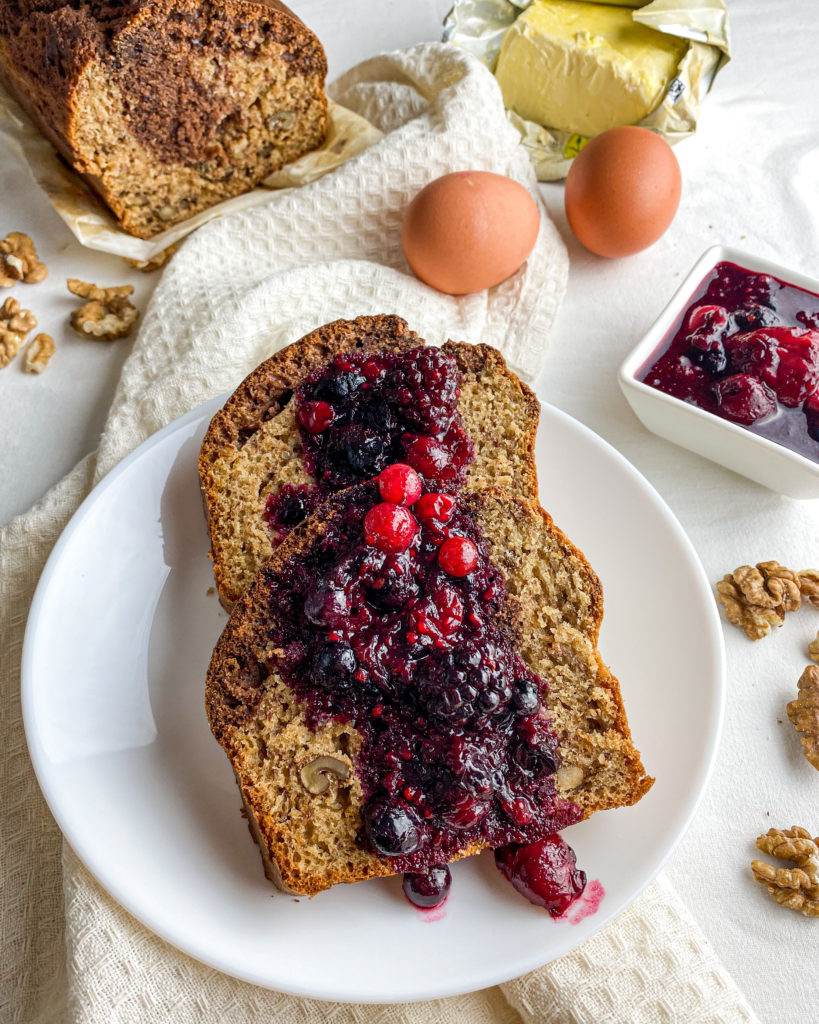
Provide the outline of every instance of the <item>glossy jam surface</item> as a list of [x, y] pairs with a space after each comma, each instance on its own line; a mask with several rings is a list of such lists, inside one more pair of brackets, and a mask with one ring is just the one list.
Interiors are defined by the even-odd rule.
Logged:
[[664, 341], [635, 376], [648, 385], [744, 427], [819, 463], [819, 296], [768, 275], [750, 272], [730, 262], [717, 263], [698, 289], [696, 296]]
[[495, 851], [497, 866], [518, 891], [533, 903], [543, 907], [554, 917], [561, 917], [583, 892], [586, 886], [586, 873], [576, 868], [575, 853], [559, 835], [548, 835], [537, 841], [525, 846], [512, 845]]
[[[497, 621], [506, 591], [501, 573], [490, 563], [481, 531], [458, 497], [427, 495], [406, 510], [412, 520], [412, 536], [407, 544], [389, 536], [389, 517], [385, 517], [387, 535], [365, 535], [364, 522], [371, 510], [384, 504], [376, 482], [361, 485], [329, 503], [325, 531], [304, 559], [293, 558], [270, 577], [273, 665], [307, 705], [309, 726], [333, 717], [353, 724], [364, 739], [357, 767], [365, 799], [360, 844], [392, 859], [394, 869], [418, 873], [443, 864], [470, 844], [527, 844], [580, 819], [578, 807], [556, 795], [553, 774], [558, 765], [557, 741], [542, 706], [547, 685], [527, 669]], [[454, 575], [441, 564], [441, 548], [452, 537], [469, 541], [467, 562], [454, 560], [458, 572], [477, 557], [469, 572]]]
[[436, 347], [421, 347], [404, 354], [347, 352], [337, 356], [326, 366], [312, 373], [298, 391], [296, 401], [306, 469], [321, 484], [335, 490], [369, 479], [392, 463], [407, 463], [419, 473], [428, 487], [453, 492], [463, 485], [468, 467], [474, 456], [474, 446], [463, 430], [457, 408], [461, 377], [453, 360]]

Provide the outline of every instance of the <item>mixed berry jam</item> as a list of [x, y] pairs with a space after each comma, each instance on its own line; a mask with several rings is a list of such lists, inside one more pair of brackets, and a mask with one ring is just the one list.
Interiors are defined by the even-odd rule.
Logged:
[[281, 543], [291, 530], [315, 511], [324, 499], [321, 489], [307, 485], [295, 485], [287, 484], [282, 487], [278, 493], [269, 495], [265, 504], [264, 517], [276, 544]]
[[454, 360], [435, 347], [420, 347], [403, 354], [350, 352], [337, 355], [328, 365], [311, 374], [298, 391], [296, 402], [307, 470], [319, 481], [336, 490], [370, 478], [395, 461], [410, 464], [430, 487], [451, 492], [462, 487], [475, 450], [463, 430], [457, 410], [461, 379]]
[[421, 899], [445, 898], [446, 876], [434, 871], [472, 844], [529, 844], [580, 819], [579, 807], [557, 796], [553, 776], [558, 765], [557, 740], [543, 706], [547, 685], [525, 666], [499, 622], [506, 589], [501, 572], [490, 563], [482, 534], [464, 499], [437, 492], [423, 494], [412, 506], [386, 501], [385, 496], [417, 497], [417, 476], [410, 466], [391, 467], [383, 480], [362, 484], [330, 499], [324, 507], [325, 532], [304, 558], [292, 558], [268, 577], [271, 620], [277, 624], [269, 640], [272, 664], [308, 707], [308, 725], [315, 727], [330, 718], [351, 723], [364, 739], [358, 770], [365, 800], [359, 840], [363, 846], [391, 859], [394, 868], [416, 876], [407, 886]]
[[753, 273], [727, 261], [717, 264], [700, 286], [696, 297], [659, 348], [637, 374], [639, 381], [744, 427], [819, 463], [819, 296], [768, 275]]

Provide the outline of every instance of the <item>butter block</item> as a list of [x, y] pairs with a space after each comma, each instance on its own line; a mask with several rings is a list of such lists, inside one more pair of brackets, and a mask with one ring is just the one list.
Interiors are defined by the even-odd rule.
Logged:
[[524, 118], [550, 128], [591, 136], [613, 127], [639, 122], [659, 104], [687, 48], [687, 41], [657, 32], [632, 20], [632, 11], [626, 8], [571, 0], [534, 0], [504, 35], [495, 72], [506, 106]]

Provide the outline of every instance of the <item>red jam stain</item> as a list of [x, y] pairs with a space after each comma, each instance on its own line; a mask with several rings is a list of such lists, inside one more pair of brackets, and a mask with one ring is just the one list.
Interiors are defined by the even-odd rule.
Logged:
[[446, 899], [441, 904], [433, 908], [428, 909], [420, 908], [416, 908], [421, 919], [426, 923], [435, 923], [445, 919], [447, 915], [446, 906]]
[[[359, 485], [327, 500], [324, 533], [305, 556], [291, 558], [269, 578], [270, 621], [276, 623], [269, 638], [270, 669], [275, 668], [306, 704], [310, 728], [330, 719], [351, 723], [363, 740], [357, 768], [365, 800], [359, 844], [391, 860], [393, 868], [413, 876], [440, 870], [456, 853], [473, 844], [524, 847], [581, 819], [580, 808], [557, 795], [554, 776], [559, 763], [557, 738], [543, 707], [548, 685], [527, 668], [498, 622], [505, 594], [504, 576], [489, 560], [483, 537], [463, 498], [437, 494], [384, 511], [384, 493], [417, 495], [413, 480], [396, 480], [393, 473], [381, 493], [377, 481]], [[446, 543], [456, 537], [464, 541], [447, 557], [440, 557]], [[434, 904], [442, 892], [426, 893]]]
[[561, 918], [567, 920], [571, 925], [576, 925], [586, 918], [596, 913], [605, 896], [605, 892], [601, 883], [597, 880], [591, 880], [586, 886], [584, 891], [575, 904], [564, 913]]
[[768, 275], [754, 273], [729, 262], [720, 262], [703, 281], [690, 305], [636, 377], [650, 386], [742, 426], [819, 463], [819, 296]]

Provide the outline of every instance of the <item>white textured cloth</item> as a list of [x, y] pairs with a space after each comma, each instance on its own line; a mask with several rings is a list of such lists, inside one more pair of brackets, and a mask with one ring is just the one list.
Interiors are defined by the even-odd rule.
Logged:
[[424, 181], [448, 170], [479, 167], [506, 173], [532, 187], [533, 174], [501, 109], [499, 93], [491, 75], [469, 58], [435, 44], [362, 64], [337, 84], [336, 97], [389, 132], [384, 141], [329, 178], [243, 215], [208, 224], [173, 259], [158, 288], [122, 377], [97, 456], [86, 460], [38, 506], [0, 531], [0, 763], [3, 956], [0, 960], [0, 1020], [21, 1024], [149, 1024], [217, 1021], [224, 1024], [264, 1021], [393, 1024], [423, 1022], [614, 1024], [754, 1022], [754, 1016], [669, 884], [661, 878], [617, 920], [577, 951], [523, 978], [487, 991], [430, 1003], [389, 1006], [353, 1006], [296, 999], [236, 981], [184, 956], [138, 925], [96, 883], [62, 842], [38, 789], [24, 747], [19, 696], [19, 665], [25, 619], [37, 578], [54, 541], [91, 485], [152, 432], [209, 396], [231, 387], [271, 350], [334, 317], [396, 310], [433, 343], [448, 336], [496, 344], [516, 367], [531, 375], [540, 363], [565, 282], [566, 254], [547, 216], [526, 273], [486, 294], [453, 300], [429, 290], [405, 272], [398, 241], [401, 208]]

